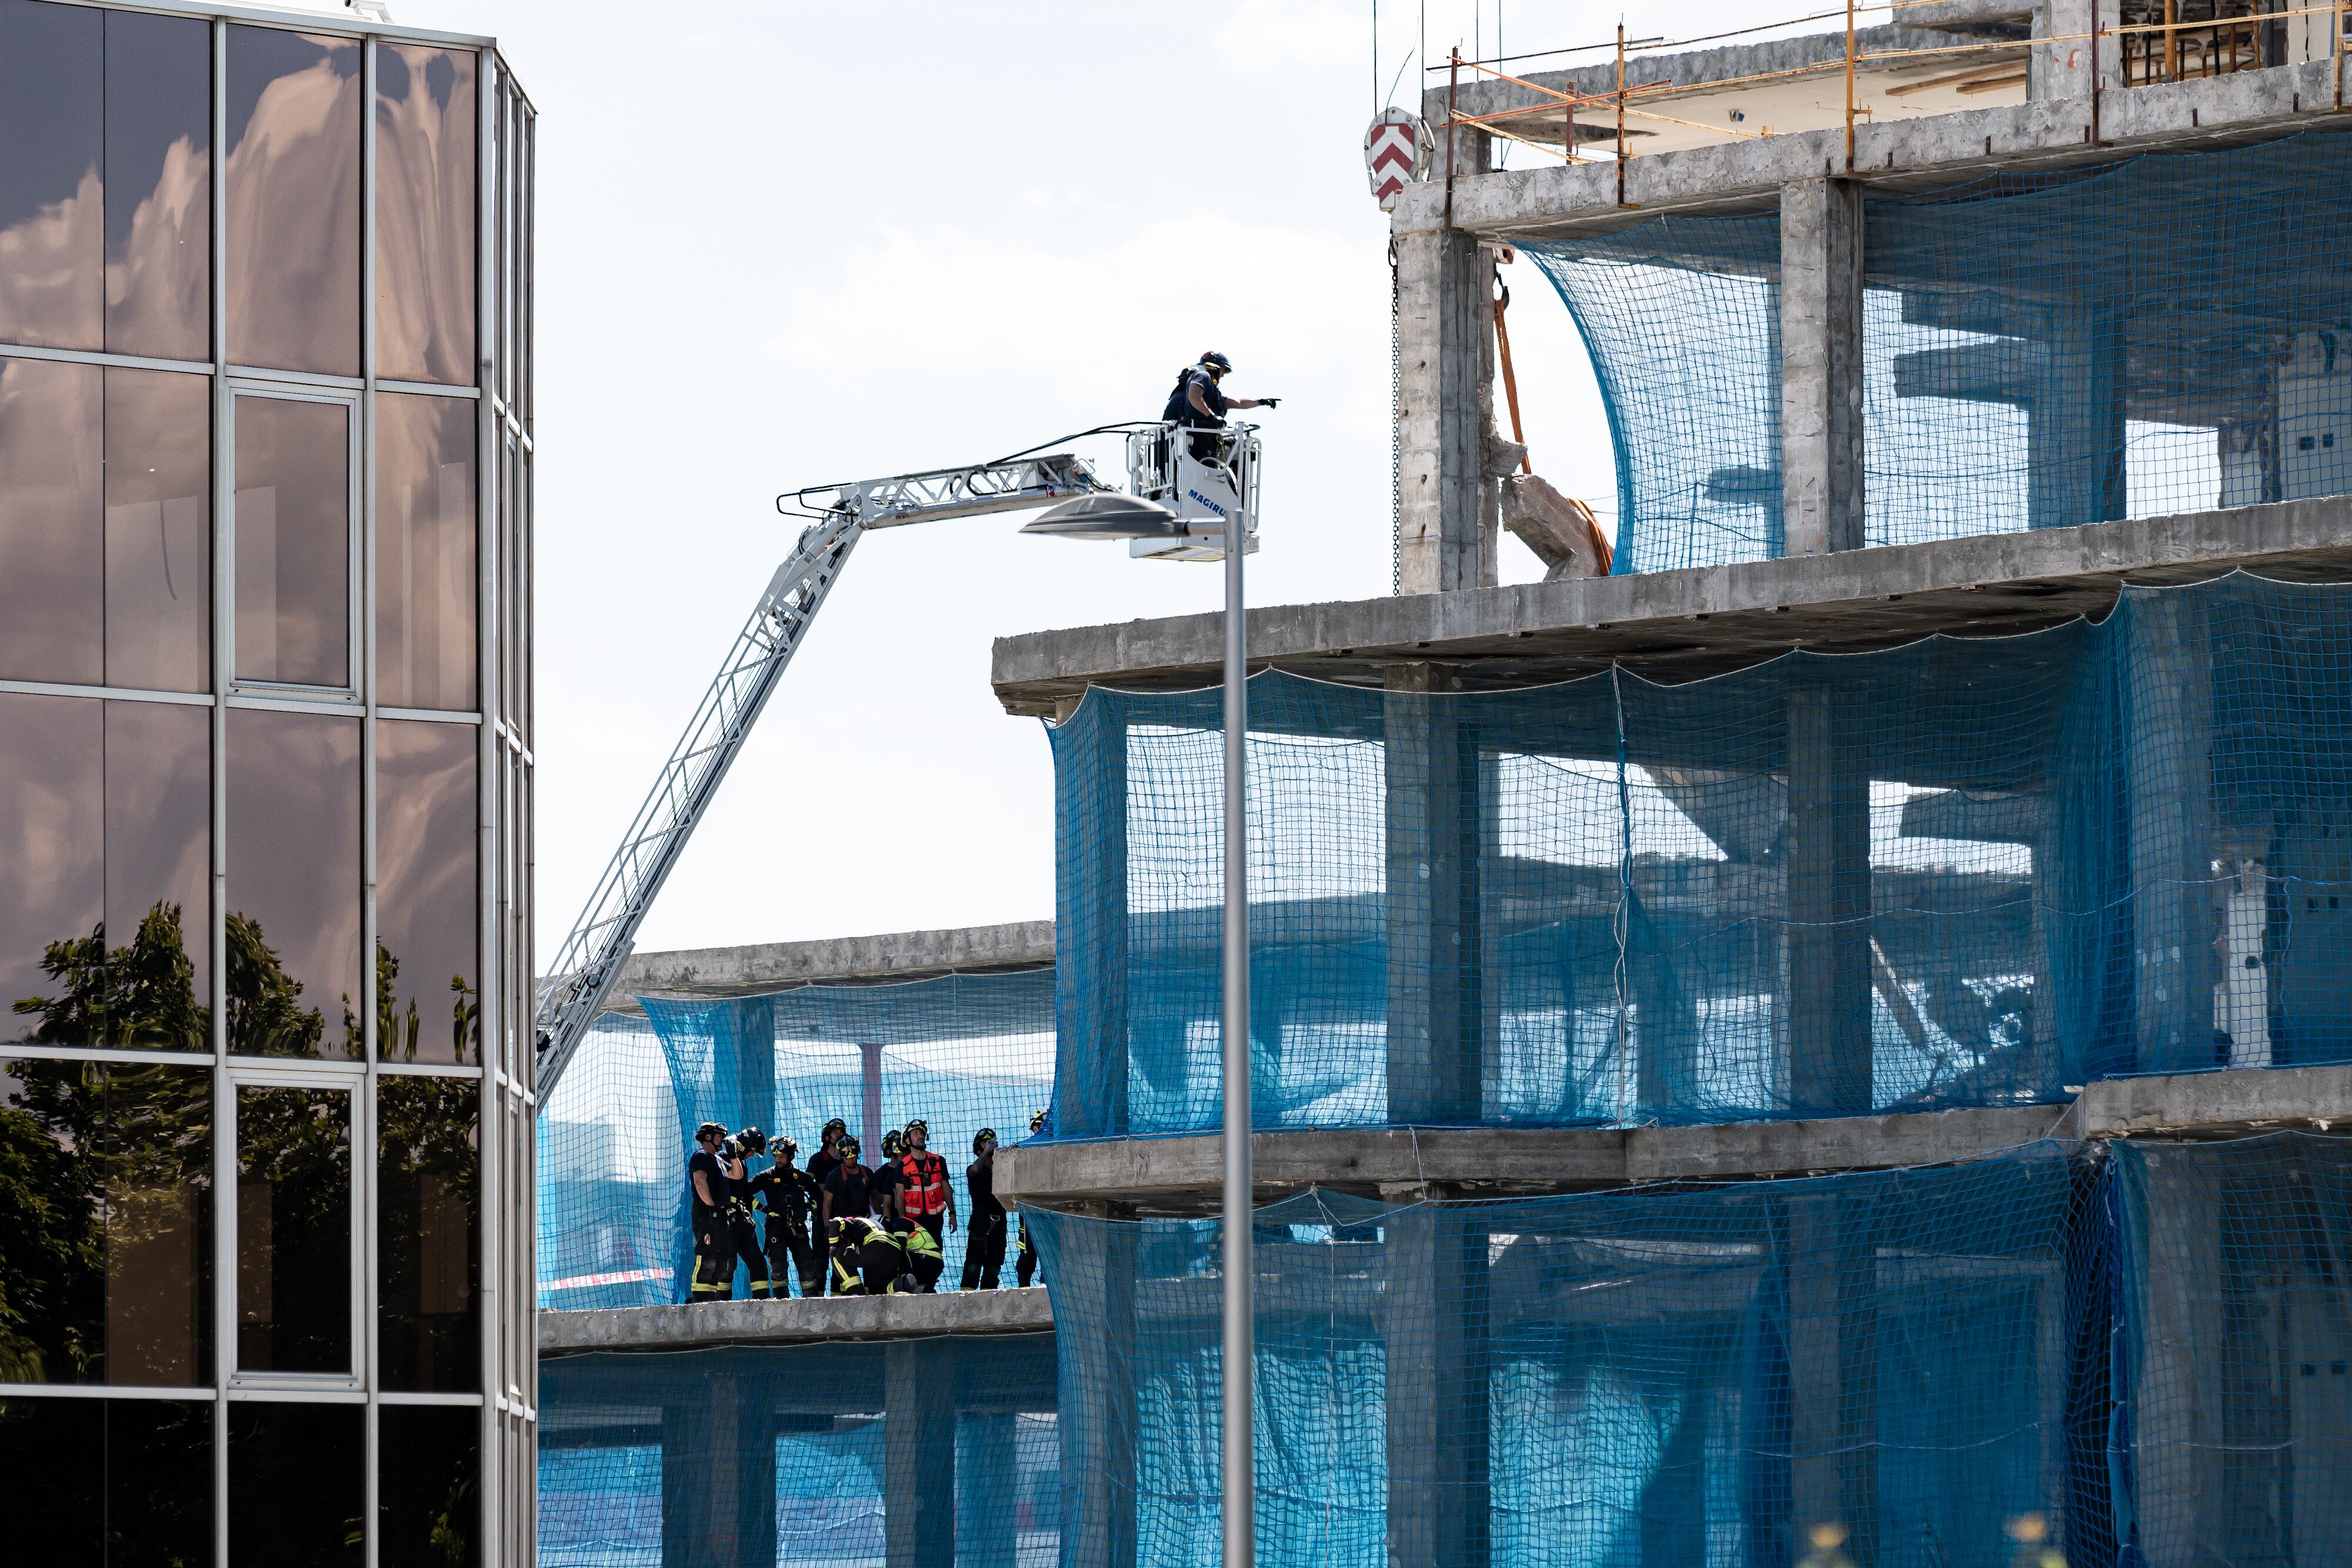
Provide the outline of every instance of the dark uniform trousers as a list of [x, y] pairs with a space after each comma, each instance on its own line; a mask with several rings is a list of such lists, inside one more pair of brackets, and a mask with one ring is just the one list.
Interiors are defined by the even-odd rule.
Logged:
[[1039, 1268], [1039, 1259], [1030, 1229], [1023, 1219], [1015, 1266], [1017, 1282], [1020, 1287], [1028, 1287]]
[[804, 1226], [795, 1225], [783, 1217], [772, 1213], [767, 1223], [767, 1240], [775, 1293], [779, 1298], [787, 1294], [787, 1278], [797, 1275], [803, 1298], [814, 1298], [824, 1294], [826, 1261], [822, 1241], [813, 1240]]
[[976, 1215], [966, 1236], [966, 1253], [961, 1280], [963, 1291], [998, 1289], [1006, 1244], [1006, 1216], [1001, 1211], [992, 1215]]
[[698, 1301], [725, 1299], [730, 1294], [735, 1253], [730, 1228], [716, 1208], [708, 1208], [698, 1204], [693, 1206], [691, 1218], [695, 1244], [695, 1271], [691, 1288], [692, 1299]]
[[[730, 1215], [730, 1238], [735, 1260], [739, 1260], [748, 1272], [751, 1299], [765, 1299], [771, 1295], [769, 1266], [761, 1249], [756, 1223], [747, 1209]], [[726, 1278], [731, 1291], [733, 1270], [731, 1261]]]

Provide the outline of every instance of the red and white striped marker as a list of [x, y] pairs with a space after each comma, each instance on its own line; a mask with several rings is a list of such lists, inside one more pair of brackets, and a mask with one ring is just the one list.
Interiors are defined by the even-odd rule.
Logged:
[[1364, 150], [1370, 189], [1383, 211], [1391, 211], [1408, 182], [1421, 177], [1426, 143], [1420, 120], [1407, 110], [1392, 108], [1375, 119], [1365, 134]]

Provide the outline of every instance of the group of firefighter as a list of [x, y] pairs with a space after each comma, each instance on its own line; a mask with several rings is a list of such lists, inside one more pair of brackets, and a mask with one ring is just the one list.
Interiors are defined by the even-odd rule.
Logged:
[[[929, 1147], [929, 1124], [919, 1118], [883, 1136], [879, 1166], [865, 1166], [860, 1142], [838, 1117], [824, 1124], [819, 1151], [800, 1169], [797, 1142], [749, 1126], [731, 1135], [719, 1122], [702, 1124], [688, 1167], [689, 1218], [696, 1245], [691, 1299], [697, 1302], [730, 1299], [738, 1262], [745, 1268], [753, 1299], [788, 1296], [790, 1279], [797, 1277], [803, 1297], [933, 1292], [943, 1270], [943, 1234], [957, 1229], [960, 1217], [946, 1160]], [[974, 1134], [964, 1180], [972, 1207], [961, 1280], [963, 1290], [998, 1288], [1007, 1244], [1008, 1215], [992, 1190], [996, 1133], [985, 1127]], [[1036, 1250], [1024, 1224], [1014, 1261], [1017, 1283], [1027, 1287], [1037, 1269]], [[1030, 1123], [1034, 1134], [1045, 1121], [1042, 1111]], [[764, 1168], [751, 1168], [761, 1156], [772, 1156]]]

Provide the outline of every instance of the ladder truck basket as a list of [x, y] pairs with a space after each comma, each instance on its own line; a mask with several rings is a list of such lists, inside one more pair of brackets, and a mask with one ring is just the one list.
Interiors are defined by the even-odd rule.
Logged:
[[[1234, 423], [1221, 429], [1190, 429], [1171, 422], [1135, 430], [1126, 438], [1129, 488], [1132, 495], [1165, 505], [1187, 520], [1216, 525], [1238, 508], [1251, 520], [1247, 549], [1257, 549], [1258, 482], [1262, 455], [1256, 426]], [[1200, 560], [1222, 558], [1223, 538], [1203, 528], [1208, 538], [1131, 540], [1130, 556], [1167, 560]]]

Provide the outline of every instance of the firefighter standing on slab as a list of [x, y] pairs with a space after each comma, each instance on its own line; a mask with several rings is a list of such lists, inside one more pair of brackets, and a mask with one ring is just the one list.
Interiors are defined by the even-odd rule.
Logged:
[[920, 1118], [909, 1123], [906, 1130], [897, 1195], [900, 1217], [927, 1234], [933, 1250], [943, 1249], [942, 1227], [950, 1231], [959, 1226], [947, 1164], [941, 1156], [928, 1150], [928, 1124]]
[[695, 1301], [726, 1299], [731, 1292], [734, 1251], [732, 1237], [725, 1216], [729, 1185], [719, 1153], [727, 1136], [724, 1126], [715, 1122], [703, 1124], [697, 1131], [697, 1151], [688, 1160], [689, 1221], [694, 1241], [695, 1268], [690, 1294]]

